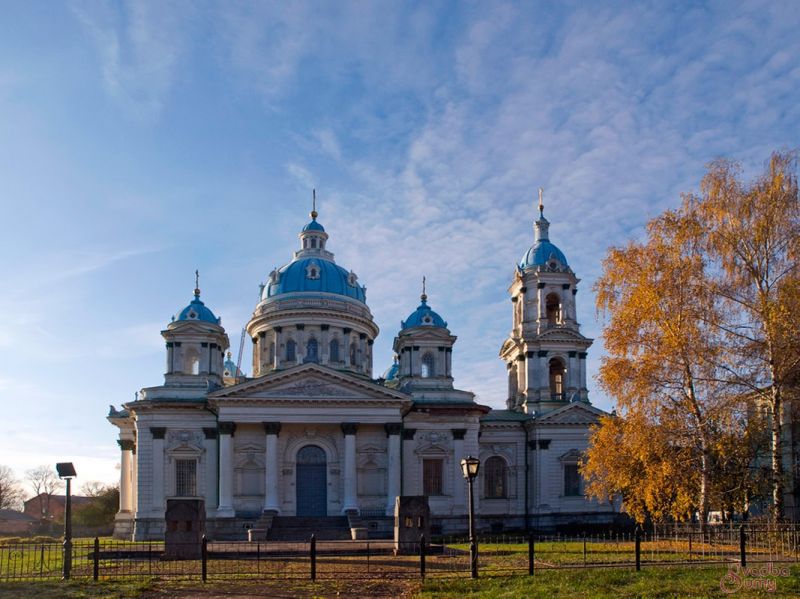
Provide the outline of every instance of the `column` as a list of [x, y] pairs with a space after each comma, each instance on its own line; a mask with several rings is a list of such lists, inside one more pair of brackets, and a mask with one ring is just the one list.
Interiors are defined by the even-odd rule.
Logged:
[[538, 351], [538, 356], [540, 364], [539, 367], [539, 379], [540, 399], [543, 401], [550, 401], [550, 395], [549, 364], [548, 365], [547, 351]]
[[217, 475], [218, 473], [217, 461], [218, 463], [217, 442], [218, 433], [217, 428], [203, 428], [204, 435], [205, 463], [205, 482], [204, 491], [205, 507], [207, 515], [214, 515], [218, 506], [218, 497], [217, 493], [219, 484]]
[[583, 401], [587, 400], [587, 380], [586, 364], [587, 352], [580, 352], [578, 355], [580, 367], [579, 366], [580, 374], [580, 396]]
[[545, 309], [544, 295], [544, 291], [545, 283], [540, 282], [537, 285], [538, 315], [538, 320], [540, 321], [545, 320], [546, 316]]
[[165, 512], [164, 462], [164, 441], [166, 428], [162, 427], [151, 427], [150, 430], [153, 440], [153, 481], [151, 505], [151, 511], [159, 517], [163, 517]]
[[344, 490], [343, 513], [351, 511], [358, 511], [356, 484], [356, 435], [358, 423], [342, 423], [341, 427], [344, 435]]
[[274, 327], [275, 335], [275, 348], [273, 368], [277, 369], [280, 365], [281, 358], [279, 357], [282, 351], [281, 346], [283, 340], [282, 331], [282, 327]]
[[278, 474], [279, 470], [278, 447], [278, 436], [282, 425], [278, 422], [262, 422], [265, 432], [265, 497], [263, 509], [278, 514], [280, 509], [278, 490]]
[[454, 442], [454, 449], [453, 456], [454, 460], [453, 473], [454, 478], [453, 491], [453, 512], [457, 514], [463, 514], [466, 509], [465, 500], [466, 487], [461, 466], [461, 459], [465, 457], [464, 448], [464, 439], [467, 429], [452, 429], [452, 433]]
[[571, 396], [576, 391], [578, 383], [578, 369], [577, 352], [571, 350], [568, 354], [568, 365], [567, 388]]
[[400, 496], [401, 479], [400, 436], [402, 429], [402, 423], [385, 423], [385, 428], [387, 435], [388, 453], [387, 476], [387, 496], [386, 515], [394, 515], [396, 497]]
[[219, 506], [217, 512], [217, 517], [233, 517], [235, 514], [233, 507], [233, 435], [235, 431], [235, 422], [218, 422], [219, 442]]
[[120, 476], [120, 512], [125, 513], [130, 513], [132, 509], [132, 454], [134, 447], [134, 440], [120, 439], [118, 443], [121, 449]]
[[413, 442], [416, 429], [404, 428], [402, 432], [402, 462], [401, 485], [401, 495], [412, 495], [419, 494], [411, 484], [407, 474], [412, 468], [413, 460], [414, 456], [413, 451]]

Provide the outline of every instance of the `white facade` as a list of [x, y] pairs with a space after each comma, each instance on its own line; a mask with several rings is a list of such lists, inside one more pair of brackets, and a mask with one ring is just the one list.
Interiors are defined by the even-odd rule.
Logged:
[[452, 365], [455, 337], [422, 295], [420, 306], [405, 320], [394, 342], [397, 361], [381, 378], [372, 378], [372, 345], [378, 333], [357, 275], [338, 266], [326, 247], [328, 236], [312, 211], [312, 220], [300, 234], [301, 247], [289, 264], [272, 272], [246, 329], [253, 343], [253, 377], [245, 377], [225, 355], [229, 342], [221, 323], [200, 300], [200, 291], [161, 333], [166, 342], [167, 364], [164, 385], [142, 389], [136, 400], [110, 412], [109, 420], [120, 429], [121, 495], [115, 535], [140, 539], [159, 538], [164, 534], [166, 501], [171, 498], [203, 499], [211, 538], [245, 538], [248, 527], [269, 527], [275, 516], [348, 516], [350, 526], [385, 532], [397, 495], [427, 495], [436, 530], [454, 532], [466, 529], [467, 490], [459, 462], [466, 455], [480, 456], [482, 467], [474, 491], [480, 527], [494, 530], [611, 521], [615, 506], [584, 498], [577, 470], [591, 425], [604, 413], [590, 405], [586, 388], [585, 356], [591, 340], [581, 336], [575, 317], [577, 282], [562, 253], [547, 239], [547, 221], [539, 215], [535, 242], [518, 266], [511, 287], [514, 326], [500, 353], [509, 370], [507, 410], [493, 410], [476, 402], [472, 393], [454, 388]]

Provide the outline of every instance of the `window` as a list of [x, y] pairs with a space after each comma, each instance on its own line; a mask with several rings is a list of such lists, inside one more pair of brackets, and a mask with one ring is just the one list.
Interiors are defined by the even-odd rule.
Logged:
[[329, 351], [330, 355], [329, 360], [331, 362], [340, 362], [339, 349], [339, 343], [338, 339], [331, 339], [329, 346]]
[[484, 496], [487, 498], [505, 498], [507, 495], [506, 485], [507, 475], [507, 468], [505, 460], [498, 456], [493, 456], [487, 459], [484, 468]]
[[443, 479], [442, 475], [443, 469], [443, 460], [439, 459], [423, 459], [423, 494], [426, 496], [436, 496], [443, 495]]
[[577, 464], [564, 464], [564, 496], [582, 496], [582, 481]]
[[316, 249], [317, 245], [317, 241], [316, 238], [312, 238], [311, 241], [311, 248]]
[[565, 369], [562, 361], [556, 358], [552, 358], [549, 363], [549, 383], [551, 395], [551, 399], [555, 401], [559, 401], [564, 399], [564, 390], [563, 386]]
[[557, 294], [552, 293], [546, 296], [546, 316], [549, 325], [556, 325], [559, 319], [560, 305], [560, 300]]
[[432, 353], [429, 352], [424, 355], [422, 359], [421, 370], [421, 376], [424, 378], [429, 378], [435, 375], [434, 361], [434, 357]]
[[176, 462], [176, 496], [185, 497], [189, 497], [196, 496], [196, 460], [190, 459], [178, 459]]
[[351, 366], [355, 366], [357, 362], [356, 361], [357, 350], [356, 343], [352, 342], [350, 346], [350, 364]]
[[270, 364], [274, 364], [275, 356], [275, 343], [271, 342], [269, 346], [269, 360]]
[[310, 338], [307, 343], [305, 362], [318, 362], [318, 341], [314, 338]]
[[296, 343], [291, 339], [286, 342], [286, 360], [290, 362], [296, 361]]

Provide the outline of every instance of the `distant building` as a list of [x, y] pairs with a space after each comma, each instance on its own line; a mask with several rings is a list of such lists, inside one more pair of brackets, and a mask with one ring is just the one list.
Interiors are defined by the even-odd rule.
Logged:
[[479, 456], [482, 463], [475, 496], [480, 528], [494, 530], [575, 523], [607, 522], [614, 517], [614, 505], [587, 499], [577, 466], [588, 444], [588, 429], [605, 413], [589, 404], [585, 358], [592, 341], [582, 335], [576, 317], [577, 279], [561, 250], [550, 242], [541, 204], [533, 244], [515, 267], [510, 289], [513, 327], [499, 354], [508, 369], [507, 409], [495, 410], [476, 402], [473, 393], [455, 388], [451, 365], [456, 339], [443, 317], [431, 308], [424, 289], [418, 306], [403, 320], [394, 340], [395, 361], [381, 377], [373, 377], [372, 348], [379, 331], [366, 301], [366, 290], [355, 273], [336, 264], [327, 246], [329, 237], [314, 212], [299, 234], [300, 246], [289, 263], [271, 272], [246, 329], [253, 350], [252, 377], [245, 377], [225, 353], [230, 343], [221, 322], [200, 299], [200, 288], [161, 333], [166, 343], [166, 372], [163, 385], [141, 389], [138, 399], [110, 412], [108, 420], [118, 428], [121, 451], [120, 509], [116, 521], [115, 536], [149, 539], [163, 536], [167, 498], [204, 499], [208, 533], [213, 538], [244, 538], [248, 527], [268, 528], [276, 517], [349, 517], [350, 527], [384, 531], [398, 495], [427, 495], [436, 532], [460, 532], [466, 529], [467, 496], [459, 461], [469, 454]]
[[24, 534], [29, 533], [34, 525], [38, 520], [20, 511], [8, 509], [2, 509], [0, 512], [0, 534], [11, 534], [9, 535]]
[[[24, 513], [37, 521], [44, 520], [52, 520], [59, 521], [63, 520], [65, 510], [66, 496], [60, 495], [42, 493], [24, 502]], [[87, 505], [92, 502], [92, 498], [88, 497], [72, 495], [72, 502], [73, 509]]]

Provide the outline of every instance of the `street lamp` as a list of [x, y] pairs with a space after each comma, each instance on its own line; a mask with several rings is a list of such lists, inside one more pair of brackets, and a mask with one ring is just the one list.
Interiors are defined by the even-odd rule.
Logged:
[[470, 547], [471, 577], [478, 578], [477, 555], [477, 547], [475, 537], [474, 509], [473, 496], [473, 481], [477, 476], [480, 465], [480, 459], [470, 456], [461, 460], [462, 473], [468, 484], [469, 537]]
[[72, 516], [71, 509], [71, 480], [77, 476], [75, 469], [72, 463], [57, 463], [56, 468], [59, 478], [66, 480], [65, 520], [64, 537], [63, 550], [64, 548], [62, 579], [67, 580], [71, 577], [72, 554], [72, 524], [71, 520]]

